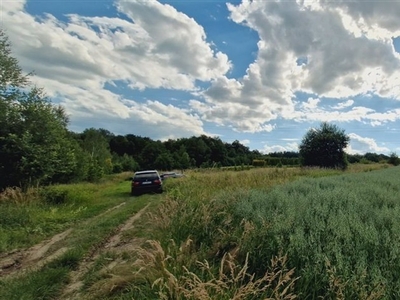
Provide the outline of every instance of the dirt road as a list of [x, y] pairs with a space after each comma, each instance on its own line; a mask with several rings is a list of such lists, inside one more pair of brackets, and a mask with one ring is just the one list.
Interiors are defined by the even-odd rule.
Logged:
[[[70, 228], [44, 241], [27, 249], [14, 250], [0, 255], [0, 278], [6, 278], [16, 276], [36, 270], [53, 260], [62, 256], [69, 248], [64, 246], [63, 241], [74, 232], [74, 228]], [[80, 289], [83, 284], [82, 277], [93, 265], [102, 254], [107, 252], [120, 253], [124, 251], [133, 251], [137, 245], [134, 238], [127, 241], [122, 240], [123, 234], [133, 228], [135, 223], [145, 212], [149, 205], [147, 205], [131, 217], [117, 228], [112, 235], [102, 242], [100, 246], [90, 253], [83, 259], [76, 270], [71, 272], [69, 284], [64, 288], [59, 299], [81, 299], [80, 294]], [[122, 203], [92, 218], [100, 218], [106, 214], [126, 204]], [[111, 259], [107, 268], [112, 268], [119, 263]], [[79, 226], [85, 226], [84, 223]]]

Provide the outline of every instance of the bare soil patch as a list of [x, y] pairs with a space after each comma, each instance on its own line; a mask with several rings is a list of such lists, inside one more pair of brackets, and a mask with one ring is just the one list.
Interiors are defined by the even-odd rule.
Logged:
[[60, 256], [68, 250], [67, 248], [60, 248], [53, 252], [49, 251], [52, 246], [56, 247], [55, 245], [66, 238], [72, 231], [72, 228], [65, 231], [56, 235], [51, 238], [31, 247], [32, 248], [21, 250], [14, 250], [0, 256], [0, 277], [15, 274], [16, 272], [29, 270], [33, 268], [39, 268], [48, 262]]

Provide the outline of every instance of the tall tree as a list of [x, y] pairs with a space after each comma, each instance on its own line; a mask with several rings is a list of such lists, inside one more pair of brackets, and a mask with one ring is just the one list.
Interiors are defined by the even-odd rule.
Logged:
[[0, 189], [16, 185], [25, 187], [30, 184], [36, 184], [52, 182], [57, 174], [66, 173], [71, 173], [74, 167], [73, 155], [65, 152], [69, 141], [67, 129], [68, 119], [63, 108], [52, 104], [41, 89], [29, 85], [28, 76], [24, 75], [16, 59], [11, 56], [11, 47], [4, 32], [0, 31], [0, 179]]
[[94, 168], [93, 172], [96, 174], [91, 180], [99, 179], [96, 177], [101, 177], [101, 174], [104, 173], [108, 174], [112, 172], [112, 157], [109, 148], [109, 143], [102, 129], [89, 128], [83, 131], [82, 136], [82, 148], [90, 155], [91, 161], [91, 168]]
[[158, 141], [153, 142], [153, 141], [147, 144], [143, 149], [140, 155], [141, 160], [140, 161], [140, 165], [142, 168], [151, 169], [157, 168], [156, 163], [155, 165], [156, 160], [161, 154], [166, 152], [165, 146], [164, 146], [162, 142]]
[[324, 122], [323, 122], [318, 129], [310, 129], [304, 137], [300, 145], [300, 156], [302, 165], [309, 166], [315, 166], [329, 168], [339, 168], [343, 169], [347, 168], [348, 163], [346, 157], [345, 148], [347, 147], [349, 140], [349, 136], [347, 136], [343, 130], [334, 125]]

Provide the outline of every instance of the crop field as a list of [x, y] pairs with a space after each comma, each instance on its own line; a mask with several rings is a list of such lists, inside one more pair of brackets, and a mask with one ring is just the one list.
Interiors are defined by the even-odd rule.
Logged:
[[152, 242], [145, 246], [143, 264], [140, 272], [152, 285], [144, 285], [138, 289], [133, 284], [131, 295], [139, 299], [143, 296], [156, 299], [161, 296], [166, 299], [263, 299], [267, 298], [288, 299], [297, 297], [301, 299], [396, 299], [400, 297], [400, 207], [400, 168], [390, 168], [376, 171], [328, 176], [321, 170], [315, 170], [300, 178], [292, 175], [299, 170], [275, 170], [268, 172], [237, 174], [237, 178], [227, 174], [196, 176], [185, 181], [171, 182], [169, 197], [154, 216], [151, 222], [157, 225]]
[[[129, 182], [121, 176], [103, 183], [96, 189], [91, 185], [75, 187], [74, 192], [87, 196], [63, 203], [62, 192], [47, 192], [47, 203], [39, 202], [49, 212], [53, 211], [52, 218], [46, 216], [33, 201], [26, 204], [21, 200], [12, 202], [2, 199], [2, 229], [0, 233], [1, 251], [13, 253], [10, 249], [27, 247], [60, 231], [70, 228], [72, 232], [62, 243], [68, 250], [58, 258], [30, 271], [0, 277], [0, 299], [245, 299], [400, 299], [400, 167], [377, 164], [373, 165], [353, 165], [346, 171], [292, 168], [258, 168], [240, 171], [191, 171], [183, 178], [165, 180], [166, 192], [162, 195], [129, 196]], [[20, 231], [26, 229], [32, 232], [32, 240], [23, 239]], [[130, 226], [126, 226], [127, 220], [137, 213], [137, 217]], [[29, 216], [25, 210], [35, 211], [24, 224], [23, 219]], [[68, 186], [61, 186], [57, 188], [72, 193]], [[34, 228], [42, 228], [41, 234], [35, 232]], [[122, 204], [113, 211], [106, 213], [109, 209]], [[52, 278], [60, 278], [51, 285]], [[39, 214], [43, 219], [42, 226], [39, 220]], [[23, 285], [28, 292], [20, 291]], [[79, 289], [72, 289], [79, 282]], [[83, 192], [91, 186], [91, 192]], [[118, 232], [118, 244], [114, 241]], [[11, 233], [16, 233], [14, 240]]]

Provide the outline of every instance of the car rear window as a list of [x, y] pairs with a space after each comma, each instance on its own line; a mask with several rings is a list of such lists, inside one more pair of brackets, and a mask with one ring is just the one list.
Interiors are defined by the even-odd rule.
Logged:
[[144, 173], [140, 174], [136, 174], [134, 177], [134, 179], [150, 178], [158, 178], [158, 177], [157, 173]]

